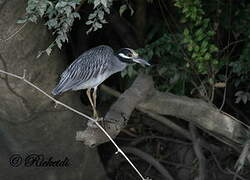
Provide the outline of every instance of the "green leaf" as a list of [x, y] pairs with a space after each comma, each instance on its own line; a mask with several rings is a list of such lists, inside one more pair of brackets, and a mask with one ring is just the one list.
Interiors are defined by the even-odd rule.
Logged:
[[200, 49], [201, 48], [197, 45], [195, 45], [194, 50], [196, 52], [198, 52]]
[[94, 24], [92, 23], [95, 22], [90, 20], [85, 23], [87, 25]]
[[94, 9], [101, 4], [101, 0], [94, 0]]
[[[72, 7], [74, 10], [76, 7], [77, 3], [75, 2], [68, 2], [68, 5]], [[78, 4], [79, 4], [79, 3], [78, 2]]]
[[97, 14], [96, 13], [93, 13], [89, 14], [88, 20], [89, 19], [90, 20], [95, 18]]
[[102, 24], [109, 23], [104, 19], [99, 19]]
[[72, 11], [72, 8], [70, 6], [66, 6], [65, 8], [64, 6], [64, 10], [67, 16], [68, 17], [69, 17]]
[[208, 41], [204, 40], [203, 42], [202, 40], [201, 48], [206, 48], [208, 44]]
[[98, 22], [95, 22], [94, 26], [95, 24], [95, 28], [96, 27], [100, 29], [101, 27], [102, 29], [102, 24]]
[[188, 44], [187, 48], [189, 52], [190, 50], [190, 53], [193, 49], [193, 48], [192, 44]]
[[77, 12], [75, 12], [71, 14], [74, 16], [72, 17], [76, 18], [81, 19], [80, 14]]
[[191, 56], [193, 59], [197, 57], [197, 53], [192, 53], [192, 56]]
[[61, 49], [62, 45], [62, 43], [60, 39], [58, 38], [56, 38], [56, 43], [59, 49]]
[[110, 14], [110, 8], [104, 8], [106, 7], [103, 8], [106, 13], [109, 14]]
[[92, 30], [93, 32], [93, 27], [91, 27], [91, 29], [90, 27], [86, 33], [88, 35]]
[[98, 10], [98, 16], [99, 20], [102, 20], [104, 17], [104, 11], [100, 10], [99, 12]]
[[36, 23], [38, 19], [34, 14], [33, 16], [31, 16], [28, 20], [34, 23]]
[[64, 1], [60, 1], [56, 4], [55, 9], [59, 9], [65, 7], [67, 4], [68, 3]]
[[189, 34], [189, 30], [186, 28], [185, 27], [183, 34], [186, 36], [190, 35]]
[[107, 0], [101, 0], [102, 5], [107, 8]]
[[209, 36], [213, 36], [215, 33], [215, 32], [210, 30], [210, 31], [207, 32], [208, 37]]
[[209, 46], [211, 47], [209, 48], [210, 50], [210, 52], [218, 52], [218, 48], [214, 45], [213, 44]]
[[204, 57], [205, 60], [209, 60], [211, 58], [211, 54], [210, 53], [206, 53]]
[[51, 19], [44, 24], [46, 25], [50, 28], [48, 29], [51, 29], [56, 26], [58, 22], [57, 23], [57, 19], [53, 18], [54, 19]]

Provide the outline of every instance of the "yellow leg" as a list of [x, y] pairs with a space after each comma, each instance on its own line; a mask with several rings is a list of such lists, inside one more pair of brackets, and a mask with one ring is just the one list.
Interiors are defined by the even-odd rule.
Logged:
[[91, 96], [91, 91], [90, 93], [91, 89], [87, 89], [86, 93], [87, 95], [93, 110], [93, 116], [95, 119], [98, 118], [96, 109]]
[[97, 87], [95, 87], [93, 93], [93, 100], [94, 110], [95, 108], [94, 116], [98, 118], [98, 114], [96, 108], [96, 102], [97, 94], [96, 96]]

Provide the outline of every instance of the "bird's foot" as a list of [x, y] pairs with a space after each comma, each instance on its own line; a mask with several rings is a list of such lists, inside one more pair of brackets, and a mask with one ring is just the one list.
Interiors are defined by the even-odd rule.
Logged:
[[95, 124], [100, 122], [102, 125], [103, 119], [103, 117], [98, 117], [94, 119], [96, 121], [89, 120], [87, 124], [88, 127], [97, 128], [99, 127]]

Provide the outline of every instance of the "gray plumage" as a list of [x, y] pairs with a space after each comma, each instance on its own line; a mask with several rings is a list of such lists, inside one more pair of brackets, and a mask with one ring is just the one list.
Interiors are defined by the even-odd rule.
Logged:
[[111, 75], [117, 72], [121, 71], [126, 67], [127, 63], [121, 61], [114, 53], [113, 49], [110, 47], [105, 45], [101, 45], [91, 49], [85, 52], [80, 56], [62, 73], [61, 78], [59, 83], [56, 87], [52, 92], [53, 95], [57, 95], [66, 91], [71, 90], [77, 90], [82, 89], [95, 88]]

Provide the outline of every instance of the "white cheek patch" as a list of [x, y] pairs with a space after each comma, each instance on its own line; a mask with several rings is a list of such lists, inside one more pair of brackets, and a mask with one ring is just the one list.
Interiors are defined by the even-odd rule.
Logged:
[[130, 59], [131, 59], [131, 57], [124, 55], [126, 54], [121, 53], [117, 54], [123, 58]]

